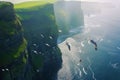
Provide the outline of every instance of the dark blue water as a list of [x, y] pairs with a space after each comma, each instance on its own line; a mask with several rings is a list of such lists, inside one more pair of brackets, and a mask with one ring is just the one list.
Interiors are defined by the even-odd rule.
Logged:
[[[71, 37], [67, 38], [64, 42], [59, 44], [59, 46], [63, 54], [62, 53], [63, 62], [63, 66], [61, 70], [59, 71], [58, 76], [58, 80], [120, 80], [120, 16], [117, 8], [110, 8], [112, 9], [107, 9], [103, 10], [100, 14], [95, 14], [91, 16], [85, 16], [85, 25], [81, 32]], [[89, 42], [90, 39], [92, 39], [97, 42], [98, 46], [98, 50], [96, 51], [95, 52], [94, 45]], [[70, 52], [65, 44], [65, 41], [69, 42], [71, 46], [71, 50]], [[82, 62], [78, 62], [81, 58]]]

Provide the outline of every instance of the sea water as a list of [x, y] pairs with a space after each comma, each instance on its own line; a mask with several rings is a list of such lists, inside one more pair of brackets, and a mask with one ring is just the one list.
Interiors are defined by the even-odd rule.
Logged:
[[[97, 14], [93, 17], [85, 16], [85, 24], [84, 28], [82, 32], [68, 38], [63, 42], [59, 44], [60, 49], [61, 49], [63, 61], [63, 65], [61, 69], [58, 73], [58, 80], [120, 80], [120, 18], [118, 10], [113, 8], [113, 9], [104, 10], [102, 13], [98, 14]], [[96, 42], [98, 46], [98, 50], [97, 51], [94, 49], [94, 45], [88, 41], [92, 39]], [[65, 44], [66, 41], [70, 43], [71, 45], [71, 50], [70, 52]], [[83, 61], [79, 62], [80, 58]]]

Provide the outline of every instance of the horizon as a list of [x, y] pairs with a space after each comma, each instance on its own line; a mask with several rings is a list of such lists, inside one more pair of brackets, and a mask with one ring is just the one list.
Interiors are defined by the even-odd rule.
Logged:
[[[109, 1], [108, 0], [103, 0], [101, 1], [101, 0], [56, 0], [56, 1], [86, 1], [86, 2], [111, 2], [111, 0]], [[28, 2], [28, 1], [43, 1], [43, 0], [20, 0], [19, 2], [18, 0], [0, 0], [0, 1], [8, 1], [8, 2], [11, 2], [15, 4], [17, 4], [17, 3]], [[45, 0], [44, 0], [45, 1]]]

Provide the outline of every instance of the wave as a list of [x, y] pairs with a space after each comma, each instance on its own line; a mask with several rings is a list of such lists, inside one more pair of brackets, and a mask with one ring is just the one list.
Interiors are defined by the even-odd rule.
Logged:
[[83, 69], [83, 71], [85, 75], [87, 75], [87, 71], [86, 73], [84, 66]]
[[110, 62], [111, 67], [115, 69], [118, 69], [120, 66], [120, 64], [118, 63], [112, 63]]
[[98, 80], [95, 78], [95, 74], [91, 67], [91, 65], [92, 65], [90, 60], [88, 56], [87, 58], [88, 62], [89, 62], [89, 66], [88, 66], [92, 74], [92, 76], [93, 80]]
[[81, 44], [82, 47], [86, 46], [82, 43], [85, 41], [82, 41]]
[[91, 40], [88, 40], [88, 44], [91, 44], [90, 41]]
[[79, 74], [81, 78], [82, 76], [82, 71], [80, 69]]
[[117, 47], [118, 50], [120, 50], [120, 47]]

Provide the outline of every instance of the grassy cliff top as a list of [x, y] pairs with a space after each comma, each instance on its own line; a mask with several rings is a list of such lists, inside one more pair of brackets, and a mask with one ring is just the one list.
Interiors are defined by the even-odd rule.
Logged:
[[16, 8], [14, 9], [24, 9], [33, 7], [40, 6], [50, 3], [54, 3], [56, 1], [54, 0], [44, 0], [40, 1], [33, 1], [25, 2], [17, 4], [16, 3], [14, 7]]
[[9, 2], [1, 1], [0, 2], [0, 8], [6, 7], [11, 6], [9, 7], [13, 6], [13, 4]]

